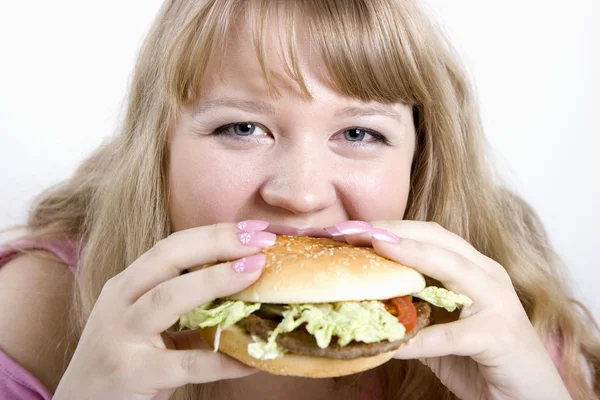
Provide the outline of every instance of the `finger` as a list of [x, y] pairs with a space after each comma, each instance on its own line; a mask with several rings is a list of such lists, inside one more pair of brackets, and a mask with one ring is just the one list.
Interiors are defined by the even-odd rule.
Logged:
[[222, 353], [209, 350], [159, 350], [157, 355], [154, 351], [147, 358], [142, 357], [143, 364], [138, 366], [138, 369], [143, 376], [139, 377], [144, 380], [156, 390], [168, 389], [182, 386], [189, 383], [199, 384], [221, 380], [240, 378], [254, 374], [259, 371]]
[[402, 238], [398, 243], [391, 243], [373, 239], [373, 246], [378, 254], [413, 268], [425, 275], [442, 282], [445, 287], [457, 293], [463, 294], [468, 296], [479, 305], [489, 305], [491, 295], [496, 292], [496, 281], [488, 275], [485, 271], [463, 256], [443, 248], [430, 244]]
[[334, 237], [342, 235], [349, 235], [358, 234], [362, 233], [367, 232], [371, 229], [371, 224], [365, 221], [350, 220], [340, 222], [328, 227], [324, 228], [327, 233]]
[[255, 254], [263, 248], [271, 246], [277, 238], [274, 234], [261, 231], [241, 232], [231, 223], [223, 223], [215, 225], [200, 227], [177, 232], [162, 240], [139, 258], [114, 279], [113, 283], [117, 290], [127, 301], [132, 302], [148, 291], [162, 282], [180, 275], [182, 271], [198, 265], [214, 263], [238, 259]]
[[384, 233], [382, 230], [390, 232], [398, 236], [432, 244], [452, 250], [464, 256], [474, 262], [478, 261], [481, 255], [475, 248], [459, 236], [445, 229], [438, 224], [433, 222], [416, 221], [408, 220], [394, 220], [390, 221], [375, 221], [371, 223], [372, 229], [368, 231], [351, 234], [347, 234], [343, 236], [346, 242], [355, 246], [367, 246], [371, 244], [372, 237], [377, 237], [377, 233]]
[[324, 228], [326, 232], [330, 235], [334, 241], [343, 242], [347, 242], [347, 238], [367, 233], [371, 230], [371, 226], [368, 222], [362, 221], [348, 220], [350, 221], [344, 221], [328, 227]]
[[397, 220], [395, 221], [376, 221], [372, 223], [373, 227], [387, 230], [392, 232], [401, 237], [431, 244], [451, 250], [474, 262], [478, 261], [480, 253], [470, 244], [458, 235], [445, 229], [440, 225], [434, 222], [430, 222], [406, 220]]
[[341, 235], [337, 236], [332, 236], [331, 239], [336, 242], [340, 242], [347, 243], [346, 237], [344, 235]]
[[404, 345], [394, 354], [394, 358], [399, 359], [422, 359], [452, 355], [463, 356], [474, 356], [484, 351], [485, 347], [484, 340], [481, 335], [477, 334], [478, 329], [475, 316], [471, 318], [460, 320], [455, 322], [430, 326], [423, 329], [412, 339], [408, 343]]
[[345, 235], [344, 240], [349, 244], [353, 246], [362, 247], [372, 247], [372, 241], [373, 231], [368, 232], [350, 235]]
[[232, 263], [224, 263], [176, 277], [160, 284], [141, 296], [126, 312], [126, 320], [130, 330], [144, 335], [160, 333], [174, 324], [181, 315], [202, 304], [239, 292], [253, 283], [260, 275], [266, 259], [265, 254], [258, 254], [244, 258]]
[[367, 236], [373, 236], [373, 233], [381, 229], [392, 233], [400, 237], [410, 239], [444, 248], [459, 254], [481, 267], [493, 277], [504, 283], [510, 283], [510, 278], [504, 268], [495, 261], [482, 254], [469, 243], [458, 235], [445, 229], [437, 223], [431, 222], [404, 220], [396, 220], [394, 221], [375, 221], [371, 223], [374, 229], [367, 234], [363, 234], [359, 239], [362, 244]]
[[479, 260], [480, 253], [471, 245], [459, 236], [451, 232], [446, 230], [437, 223], [420, 221], [404, 220], [386, 220], [382, 221], [374, 221], [370, 223], [372, 228], [368, 231], [341, 235], [346, 242], [354, 246], [370, 246], [372, 238], [378, 234], [385, 234], [386, 230], [394, 235], [440, 246], [456, 252], [475, 262]]
[[168, 349], [177, 350], [213, 350], [213, 348], [204, 341], [199, 333], [199, 331], [195, 329], [185, 329], [185, 330], [174, 332], [164, 332], [162, 335]]

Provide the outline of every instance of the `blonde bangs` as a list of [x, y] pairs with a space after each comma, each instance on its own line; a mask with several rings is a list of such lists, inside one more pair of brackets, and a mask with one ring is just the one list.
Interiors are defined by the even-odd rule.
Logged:
[[[249, 25], [256, 56], [269, 92], [275, 96], [281, 95], [267, 61], [267, 49], [271, 40], [286, 74], [297, 86], [300, 93], [310, 99], [311, 95], [305, 83], [298, 59], [298, 43], [307, 43], [321, 58], [326, 68], [330, 86], [342, 95], [364, 101], [375, 101], [386, 103], [423, 104], [429, 97], [422, 67], [428, 64], [423, 60], [428, 56], [419, 53], [424, 38], [411, 37], [411, 12], [418, 12], [409, 4], [404, 7], [393, 7], [389, 2], [376, 0], [298, 0], [294, 2], [277, 2], [265, 0], [214, 0], [208, 2], [187, 22], [170, 47], [164, 69], [164, 81], [169, 101], [179, 107], [198, 100], [202, 95], [202, 81], [210, 64], [222, 66], [223, 56], [227, 50], [227, 40], [241, 17]], [[299, 37], [299, 32], [305, 32], [306, 37]]]

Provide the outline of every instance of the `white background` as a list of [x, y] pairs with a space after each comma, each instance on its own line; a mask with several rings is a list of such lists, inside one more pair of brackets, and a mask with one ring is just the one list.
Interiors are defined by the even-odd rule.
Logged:
[[[475, 81], [487, 133], [509, 184], [534, 206], [545, 222], [553, 243], [570, 268], [576, 292], [600, 320], [600, 302], [594, 291], [600, 284], [597, 252], [600, 245], [600, 162], [599, 95], [600, 91], [600, 27], [600, 3], [596, 0], [559, 1], [541, 0], [429, 0], [433, 12], [437, 13], [462, 54]], [[28, 203], [41, 189], [68, 176], [79, 162], [107, 136], [113, 134], [138, 46], [161, 2], [157, 0], [53, 1], [0, 1], [0, 228], [23, 222]]]

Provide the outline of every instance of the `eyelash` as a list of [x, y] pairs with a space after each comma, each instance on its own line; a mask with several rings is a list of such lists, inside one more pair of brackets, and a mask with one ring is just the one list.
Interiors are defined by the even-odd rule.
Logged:
[[[360, 130], [374, 138], [374, 142], [380, 143], [384, 145], [389, 146], [390, 144], [389, 140], [383, 135], [377, 132], [362, 127], [352, 126], [354, 127], [345, 128], [343, 132], [350, 130]], [[237, 122], [224, 125], [215, 129], [210, 135], [217, 136], [223, 136], [227, 135], [227, 131], [231, 128], [237, 125], [244, 124], [250, 124], [259, 127], [264, 130], [268, 131], [259, 124], [250, 122]], [[369, 142], [357, 141], [348, 141], [354, 146], [363, 146]], [[238, 137], [242, 138], [245, 136], [240, 136]], [[251, 137], [250, 135], [245, 137]], [[239, 136], [237, 135], [231, 135], [234, 136]]]

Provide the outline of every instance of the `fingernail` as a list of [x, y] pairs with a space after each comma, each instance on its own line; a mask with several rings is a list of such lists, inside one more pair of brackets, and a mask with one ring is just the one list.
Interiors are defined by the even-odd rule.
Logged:
[[369, 223], [362, 221], [343, 221], [345, 222], [338, 223], [333, 226], [337, 229], [340, 233], [345, 235], [365, 233], [371, 231], [371, 226]]
[[254, 232], [238, 232], [237, 235], [238, 240], [244, 245], [255, 247], [259, 247], [264, 248], [272, 246], [276, 240], [276, 235], [269, 232], [258, 231]]
[[236, 223], [235, 225], [239, 232], [240, 231], [245, 232], [262, 231], [268, 227], [269, 223], [265, 221], [259, 220], [247, 220]]
[[258, 254], [251, 256], [247, 257], [234, 261], [231, 265], [233, 269], [236, 273], [249, 273], [257, 271], [263, 268], [266, 260], [266, 254]]
[[374, 228], [371, 230], [372, 236], [374, 239], [386, 242], [393, 243], [400, 243], [400, 239], [398, 236], [391, 232], [386, 230], [377, 228]]
[[339, 236], [343, 236], [343, 234], [334, 226], [330, 227], [325, 228], [325, 230], [333, 237]]

